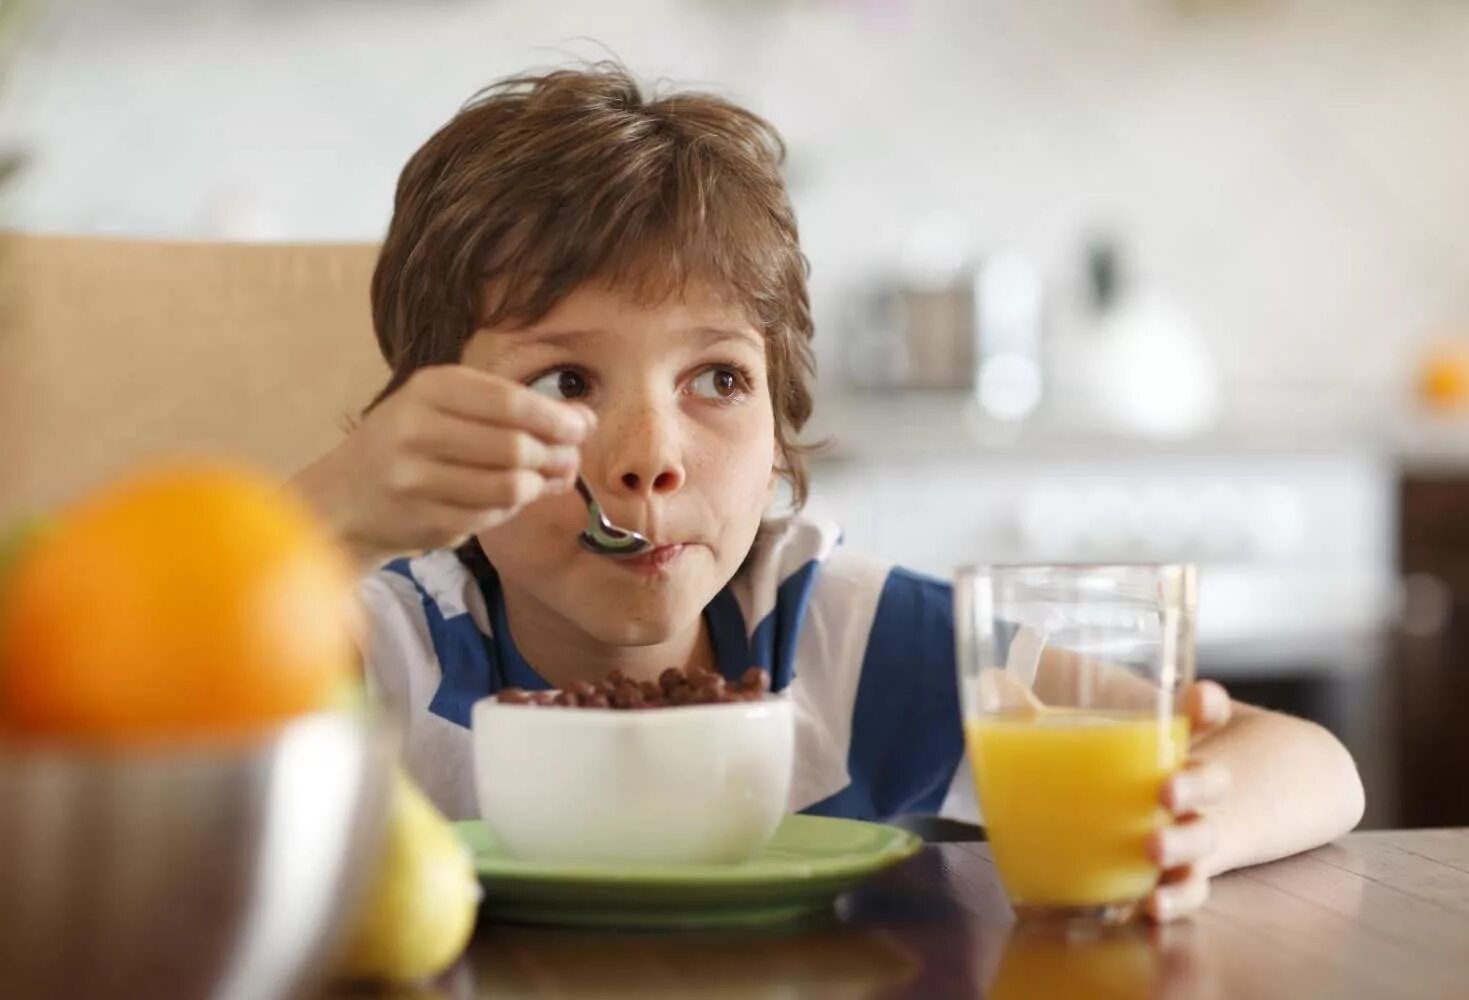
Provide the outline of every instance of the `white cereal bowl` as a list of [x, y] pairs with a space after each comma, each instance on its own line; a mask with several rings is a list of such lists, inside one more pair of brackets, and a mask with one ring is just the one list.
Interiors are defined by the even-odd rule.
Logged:
[[792, 770], [793, 726], [790, 701], [780, 696], [759, 701], [626, 711], [499, 704], [487, 697], [473, 707], [472, 722], [476, 788], [481, 814], [491, 835], [508, 854], [526, 860], [558, 862], [686, 864], [737, 863], [749, 857], [772, 836], [786, 809]]

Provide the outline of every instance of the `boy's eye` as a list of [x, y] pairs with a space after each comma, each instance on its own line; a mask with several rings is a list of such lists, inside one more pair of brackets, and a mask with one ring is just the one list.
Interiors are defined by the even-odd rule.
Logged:
[[587, 381], [584, 375], [576, 370], [563, 368], [548, 372], [529, 383], [529, 387], [535, 391], [554, 398], [567, 399], [579, 398], [587, 393]]
[[716, 367], [707, 370], [696, 376], [691, 385], [694, 394], [708, 398], [722, 400], [734, 400], [740, 398], [745, 392], [744, 377], [732, 368]]

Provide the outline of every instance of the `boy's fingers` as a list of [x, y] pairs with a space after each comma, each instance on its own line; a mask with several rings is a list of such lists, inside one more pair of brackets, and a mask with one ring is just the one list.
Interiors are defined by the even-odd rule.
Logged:
[[1147, 845], [1150, 860], [1161, 868], [1167, 870], [1195, 864], [1207, 858], [1215, 850], [1215, 839], [1212, 825], [1204, 818], [1197, 814], [1181, 820], [1177, 824], [1160, 829], [1150, 836]]
[[528, 504], [547, 491], [547, 480], [538, 472], [526, 469], [487, 470], [439, 463], [405, 463], [395, 475], [397, 487], [405, 493], [423, 500], [462, 511], [468, 520], [481, 511], [515, 509]]
[[1194, 759], [1165, 781], [1160, 792], [1160, 802], [1176, 815], [1200, 810], [1220, 802], [1227, 794], [1231, 784], [1231, 776], [1227, 768], [1215, 762]]
[[1227, 724], [1232, 713], [1232, 704], [1223, 687], [1212, 681], [1202, 681], [1189, 685], [1183, 693], [1181, 701], [1182, 711], [1189, 720], [1193, 736], [1197, 737]]
[[1045, 708], [1029, 687], [1014, 674], [1001, 668], [987, 667], [979, 671], [978, 683], [979, 701], [986, 712], [1036, 711]]
[[1163, 880], [1150, 896], [1145, 905], [1145, 911], [1150, 918], [1159, 922], [1166, 922], [1183, 917], [1200, 909], [1207, 901], [1210, 884], [1198, 868], [1192, 866], [1165, 872]]
[[419, 376], [424, 386], [425, 398], [436, 408], [471, 420], [524, 430], [547, 442], [576, 445], [584, 441], [595, 424], [595, 416], [589, 408], [552, 399], [511, 381], [461, 365], [452, 365], [422, 369]]
[[420, 409], [408, 417], [411, 422], [401, 433], [412, 450], [447, 463], [484, 469], [526, 468], [552, 473], [565, 473], [578, 468], [580, 458], [578, 448], [568, 444], [548, 444], [527, 431], [493, 427], [431, 409]]

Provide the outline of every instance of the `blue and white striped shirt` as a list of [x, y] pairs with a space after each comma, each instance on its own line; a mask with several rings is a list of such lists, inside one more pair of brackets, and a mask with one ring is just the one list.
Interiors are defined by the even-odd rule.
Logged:
[[[795, 711], [795, 761], [789, 809], [828, 816], [879, 820], [905, 813], [971, 812], [965, 779], [954, 781], [962, 755], [953, 637], [951, 593], [948, 584], [841, 549], [836, 526], [800, 516], [766, 523], [743, 567], [704, 610], [718, 667], [726, 678], [736, 679], [751, 665], [769, 670], [772, 690], [788, 692]], [[363, 581], [361, 592], [372, 624], [365, 665], [372, 690], [407, 720], [407, 766], [437, 805], [454, 819], [476, 816], [469, 724], [473, 702], [508, 686], [543, 690], [550, 685], [518, 653], [507, 625], [504, 603], [494, 573], [474, 574], [453, 551], [441, 550], [389, 564]]]

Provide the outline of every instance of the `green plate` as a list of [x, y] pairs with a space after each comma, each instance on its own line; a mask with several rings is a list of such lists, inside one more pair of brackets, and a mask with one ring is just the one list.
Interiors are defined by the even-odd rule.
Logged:
[[913, 855], [922, 847], [919, 837], [894, 827], [857, 821], [795, 815], [785, 817], [772, 839], [748, 861], [733, 865], [626, 865], [579, 863], [562, 864], [517, 860], [500, 853], [480, 820], [456, 823], [461, 838], [471, 847], [486, 894], [483, 911], [492, 919], [518, 923], [639, 928], [752, 926], [791, 920], [828, 908], [836, 897], [871, 875]]

